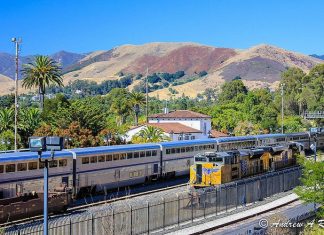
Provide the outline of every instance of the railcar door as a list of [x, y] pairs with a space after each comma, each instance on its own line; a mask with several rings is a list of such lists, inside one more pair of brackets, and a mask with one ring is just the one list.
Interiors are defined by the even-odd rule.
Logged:
[[153, 167], [153, 174], [158, 174], [158, 164], [154, 164]]

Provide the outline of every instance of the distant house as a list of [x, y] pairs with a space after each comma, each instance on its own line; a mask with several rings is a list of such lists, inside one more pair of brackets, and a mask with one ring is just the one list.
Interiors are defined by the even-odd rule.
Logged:
[[[187, 110], [182, 110], [170, 111], [170, 112], [166, 109], [164, 113], [150, 115], [148, 118], [148, 123], [141, 126], [134, 127], [129, 130], [126, 134], [126, 141], [130, 141], [134, 135], [135, 135], [141, 130], [149, 126], [153, 126], [161, 129], [164, 133], [166, 135], [171, 138], [172, 141], [183, 140], [203, 139], [210, 138], [214, 137], [212, 134], [213, 130], [211, 128], [211, 117], [207, 115]], [[216, 137], [216, 133], [214, 130], [215, 137]], [[225, 136], [226, 134], [221, 133]]]

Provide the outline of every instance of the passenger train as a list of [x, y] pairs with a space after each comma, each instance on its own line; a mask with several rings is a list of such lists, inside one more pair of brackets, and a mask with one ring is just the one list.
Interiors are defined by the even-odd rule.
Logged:
[[[200, 153], [211, 152], [222, 152], [232, 150], [254, 148], [260, 146], [276, 146], [283, 145], [289, 142], [297, 143], [301, 150], [309, 150], [311, 145], [314, 141], [314, 135], [313, 131], [308, 132], [285, 134], [268, 134], [252, 136], [234, 137], [166, 142], [160, 143], [136, 144], [69, 149], [56, 152], [54, 160], [49, 163], [49, 187], [50, 191], [55, 191], [55, 189], [64, 186], [71, 188], [74, 195], [79, 195], [89, 191], [99, 191], [147, 182], [153, 179], [183, 175], [188, 175], [190, 166], [194, 163], [194, 156]], [[0, 153], [0, 199], [13, 197], [31, 192], [41, 192], [43, 187], [43, 163], [39, 162], [37, 153], [32, 152]], [[316, 128], [317, 136], [317, 147], [324, 147], [324, 128]], [[50, 158], [50, 152], [44, 152], [42, 158]]]

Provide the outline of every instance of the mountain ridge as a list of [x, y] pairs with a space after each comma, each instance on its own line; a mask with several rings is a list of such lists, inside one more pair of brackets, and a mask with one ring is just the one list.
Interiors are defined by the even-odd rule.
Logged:
[[[286, 50], [272, 45], [262, 44], [246, 49], [221, 48], [188, 42], [168, 43], [163, 43], [155, 42], [139, 45], [123, 45], [107, 50], [96, 51], [85, 54], [72, 53], [71, 58], [65, 58], [65, 65], [63, 68], [64, 76], [64, 84], [77, 79], [99, 82], [120, 79], [120, 74], [146, 74], [146, 69], [149, 68], [149, 74], [156, 73], [174, 73], [178, 71], [184, 71], [186, 75], [183, 79], [185, 81], [180, 85], [172, 85], [171, 88], [176, 90], [177, 94], [170, 94], [170, 88], [159, 89], [149, 94], [154, 96], [158, 95], [162, 98], [166, 98], [172, 95], [180, 96], [183, 93], [190, 96], [194, 96], [208, 88], [219, 88], [224, 82], [232, 79], [239, 75], [249, 88], [264, 87], [276, 88], [280, 80], [280, 74], [289, 67], [298, 67], [307, 72], [315, 65], [319, 63], [324, 63], [323, 60], [296, 52]], [[196, 79], [189, 79], [202, 71], [207, 73], [206, 76]], [[61, 51], [52, 55], [58, 54], [58, 60], [64, 61], [65, 51]], [[135, 85], [140, 83], [141, 80], [136, 80], [128, 89], [133, 89]], [[1, 62], [0, 64], [0, 75], [1, 73]]]

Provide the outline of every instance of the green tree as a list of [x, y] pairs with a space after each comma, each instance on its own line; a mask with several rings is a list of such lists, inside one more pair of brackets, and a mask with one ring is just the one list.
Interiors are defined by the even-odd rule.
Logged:
[[147, 126], [147, 127], [141, 130], [135, 135], [133, 136], [132, 141], [134, 143], [146, 143], [159, 142], [166, 141], [170, 140], [170, 138], [164, 134], [164, 133], [161, 129], [151, 126]]
[[14, 143], [15, 137], [13, 131], [9, 130], [4, 130], [6, 131], [0, 132], [0, 149], [1, 151], [10, 150], [14, 149]]
[[26, 148], [27, 146], [28, 138], [32, 136], [34, 132], [39, 126], [41, 121], [41, 117], [39, 109], [35, 108], [29, 108], [27, 109], [21, 109], [19, 115], [19, 121], [18, 125], [19, 129], [19, 133], [21, 138], [22, 144], [24, 144]]
[[247, 93], [247, 89], [244, 84], [241, 80], [232, 80], [234, 81], [226, 82], [222, 87], [222, 91], [219, 96], [219, 100], [221, 103], [225, 103], [230, 101], [234, 99], [239, 99], [237, 98], [241, 95], [246, 95]]
[[61, 75], [61, 69], [57, 63], [52, 59], [46, 56], [36, 56], [34, 62], [23, 65], [22, 73], [23, 79], [22, 86], [28, 89], [34, 87], [38, 88], [38, 92], [40, 97], [40, 108], [42, 112], [44, 105], [44, 97], [46, 89], [49, 85], [54, 84], [59, 86], [63, 86], [63, 81]]
[[10, 130], [14, 128], [14, 110], [10, 108], [0, 109], [0, 132], [7, 131], [5, 130]]
[[139, 125], [138, 124], [138, 118], [140, 111], [140, 109], [141, 105], [145, 104], [145, 97], [143, 93], [133, 92], [132, 91], [129, 95], [129, 99], [132, 106], [133, 106], [133, 110], [135, 114], [135, 126]]
[[[299, 157], [299, 164], [303, 167], [301, 181], [303, 185], [296, 187], [295, 191], [300, 198], [302, 200], [308, 203], [317, 203], [323, 206], [324, 202], [324, 162], [317, 161], [316, 163], [313, 159], [307, 159], [304, 157]], [[319, 212], [320, 217], [324, 216], [324, 212], [323, 207]]]

